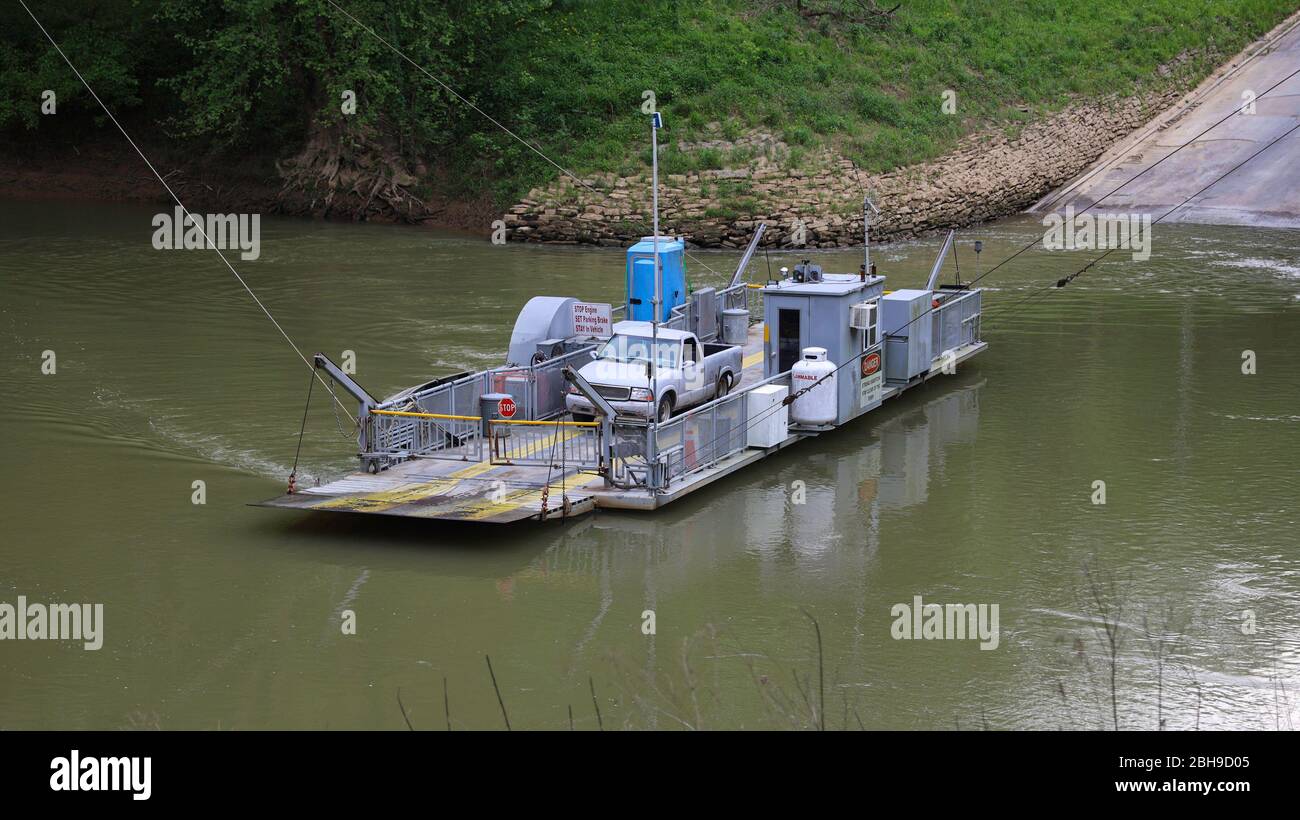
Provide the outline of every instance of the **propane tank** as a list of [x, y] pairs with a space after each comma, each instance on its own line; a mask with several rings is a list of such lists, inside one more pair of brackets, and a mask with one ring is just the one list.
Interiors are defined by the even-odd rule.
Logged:
[[791, 418], [796, 424], [819, 426], [830, 424], [836, 421], [838, 414], [836, 365], [827, 360], [827, 349], [819, 347], [803, 348], [801, 360], [792, 367], [792, 393], [808, 390], [793, 401], [791, 408]]

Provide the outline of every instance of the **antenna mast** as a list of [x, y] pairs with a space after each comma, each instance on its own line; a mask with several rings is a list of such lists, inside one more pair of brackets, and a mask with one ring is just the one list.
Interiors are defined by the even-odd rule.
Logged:
[[879, 215], [880, 211], [874, 204], [869, 196], [864, 196], [863, 205], [864, 235], [864, 275], [868, 276], [871, 275], [871, 268], [869, 244], [869, 226], [870, 216], [872, 213]]

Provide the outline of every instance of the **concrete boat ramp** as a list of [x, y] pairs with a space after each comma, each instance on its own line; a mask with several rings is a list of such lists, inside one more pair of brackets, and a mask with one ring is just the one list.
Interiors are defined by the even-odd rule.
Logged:
[[[1295, 162], [1295, 137], [1285, 138], [1267, 150], [1260, 150], [1289, 132], [1300, 118], [1300, 75], [1291, 76], [1300, 66], [1300, 13], [1296, 13], [1200, 84], [1174, 106], [1146, 126], [1113, 146], [1085, 173], [1032, 206], [1029, 212], [1044, 213], [1092, 207], [1095, 213], [1148, 213], [1170, 222], [1290, 228], [1300, 227], [1300, 163]], [[1160, 165], [1159, 173], [1138, 174]]]

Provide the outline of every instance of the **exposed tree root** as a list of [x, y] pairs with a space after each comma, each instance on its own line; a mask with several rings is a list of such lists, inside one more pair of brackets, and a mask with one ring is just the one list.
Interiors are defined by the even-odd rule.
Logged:
[[418, 222], [435, 217], [440, 209], [433, 208], [411, 190], [419, 180], [408, 169], [399, 152], [369, 131], [332, 125], [315, 128], [304, 147], [295, 157], [275, 163], [283, 184], [277, 198], [279, 209], [285, 213], [323, 217], [346, 217], [358, 222], [372, 220]]

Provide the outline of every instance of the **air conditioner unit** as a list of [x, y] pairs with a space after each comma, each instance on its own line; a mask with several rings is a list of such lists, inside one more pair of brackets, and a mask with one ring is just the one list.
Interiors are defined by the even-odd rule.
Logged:
[[851, 328], [858, 330], [869, 330], [875, 328], [876, 322], [877, 302], [862, 302], [851, 306], [850, 319], [849, 323]]

